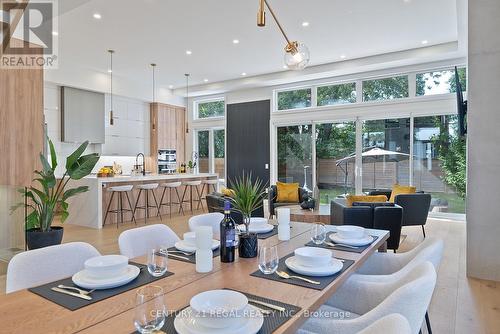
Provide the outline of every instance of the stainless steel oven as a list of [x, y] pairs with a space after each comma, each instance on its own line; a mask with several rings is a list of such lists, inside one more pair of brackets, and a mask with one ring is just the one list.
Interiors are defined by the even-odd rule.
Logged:
[[176, 150], [174, 149], [162, 149], [158, 150], [158, 173], [161, 174], [172, 174], [177, 172]]

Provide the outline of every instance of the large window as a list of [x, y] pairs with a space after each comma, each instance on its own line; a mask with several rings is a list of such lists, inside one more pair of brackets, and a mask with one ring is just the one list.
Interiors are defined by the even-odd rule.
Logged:
[[356, 127], [355, 122], [344, 122], [340, 123], [331, 123], [317, 124], [315, 128], [316, 134], [316, 171], [317, 185], [320, 191], [320, 202], [325, 204], [339, 195], [349, 193], [355, 193], [354, 172], [354, 156], [356, 145], [355, 131]]
[[198, 102], [196, 103], [197, 117], [200, 118], [220, 117], [224, 117], [225, 113], [225, 101], [223, 100], [217, 100], [215, 101], [210, 101], [202, 102], [204, 101]]
[[219, 176], [219, 178], [223, 179], [225, 175], [225, 129], [218, 129], [213, 131], [214, 141], [214, 170]]
[[197, 131], [198, 156], [198, 168], [199, 172], [204, 173], [209, 173], [209, 130], [203, 130], [201, 131]]
[[457, 136], [457, 115], [452, 115], [441, 116], [415, 117], [414, 122], [414, 168], [413, 183], [418, 189], [432, 194], [430, 211], [437, 212], [465, 213], [465, 193], [466, 145], [465, 140]]
[[302, 186], [311, 189], [312, 185], [312, 125], [296, 125], [290, 126], [278, 127], [277, 131], [278, 167], [278, 180], [286, 183], [297, 182]]
[[363, 95], [363, 101], [367, 101], [386, 100], [402, 98], [408, 97], [408, 76], [404, 75], [406, 76], [401, 76], [379, 79], [363, 81], [362, 87]]
[[399, 119], [371, 120], [363, 121], [362, 139], [363, 145], [362, 162], [363, 176], [362, 181], [363, 187], [363, 191], [368, 191], [378, 189], [391, 189], [393, 185], [397, 183], [405, 185], [409, 185], [410, 133], [410, 118], [401, 118]]
[[321, 86], [317, 88], [317, 105], [320, 106], [340, 104], [351, 103], [356, 103], [356, 83], [345, 83], [347, 84], [342, 84], [326, 86]]
[[305, 89], [300, 89], [288, 91], [282, 91], [277, 93], [277, 99], [278, 103], [277, 104], [278, 110], [283, 110], [303, 108], [311, 107], [311, 99], [312, 91], [310, 87]]
[[[443, 71], [436, 71], [416, 74], [416, 96], [443, 94], [450, 93], [456, 92], [455, 74], [454, 70], [447, 70]], [[458, 68], [459, 80], [463, 91], [466, 91], [466, 68]]]

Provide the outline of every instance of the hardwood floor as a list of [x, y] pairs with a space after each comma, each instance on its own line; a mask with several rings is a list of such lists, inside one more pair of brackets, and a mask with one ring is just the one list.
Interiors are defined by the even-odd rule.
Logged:
[[[464, 222], [439, 219], [429, 219], [426, 228], [427, 235], [440, 238], [445, 241], [445, 248], [442, 263], [438, 275], [438, 280], [429, 312], [434, 333], [479, 334], [500, 334], [500, 282], [496, 282], [467, 278], [465, 274], [465, 243], [466, 231]], [[118, 228], [114, 225], [105, 226], [102, 230], [97, 230], [66, 224], [63, 242], [78, 241], [83, 241], [91, 243], [103, 254], [119, 253], [117, 241], [118, 236], [122, 231], [136, 227], [133, 223], [126, 223]], [[402, 234], [406, 236], [400, 248], [400, 252], [410, 249], [423, 240], [422, 232], [420, 227], [404, 227]], [[187, 221], [189, 217], [177, 215], [169, 219], [166, 215], [161, 223], [165, 223], [180, 235], [188, 230]], [[5, 276], [0, 276], [0, 294], [5, 292]], [[160, 223], [159, 219], [150, 219], [151, 223]], [[142, 226], [144, 222], [138, 221], [137, 226]]]

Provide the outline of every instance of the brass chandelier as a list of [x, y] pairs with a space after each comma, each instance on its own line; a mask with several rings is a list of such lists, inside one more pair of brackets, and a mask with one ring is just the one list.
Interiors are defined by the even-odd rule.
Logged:
[[310, 55], [308, 47], [304, 44], [297, 41], [290, 41], [272, 9], [269, 5], [268, 0], [259, 0], [259, 9], [257, 15], [257, 26], [262, 27], [266, 26], [266, 18], [265, 7], [267, 7], [277, 25], [285, 39], [287, 43], [284, 49], [285, 51], [284, 60], [285, 64], [289, 69], [296, 70], [300, 70], [304, 69], [307, 65], [310, 59]]

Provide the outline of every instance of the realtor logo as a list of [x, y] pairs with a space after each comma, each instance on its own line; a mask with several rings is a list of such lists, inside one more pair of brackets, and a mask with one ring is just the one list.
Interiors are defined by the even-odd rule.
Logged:
[[0, 59], [0, 68], [24, 69], [35, 68], [57, 68], [57, 0], [47, 1], [32, 1], [25, 0], [17, 2], [12, 1], [2, 2], [0, 9], [0, 36], [1, 40]]

